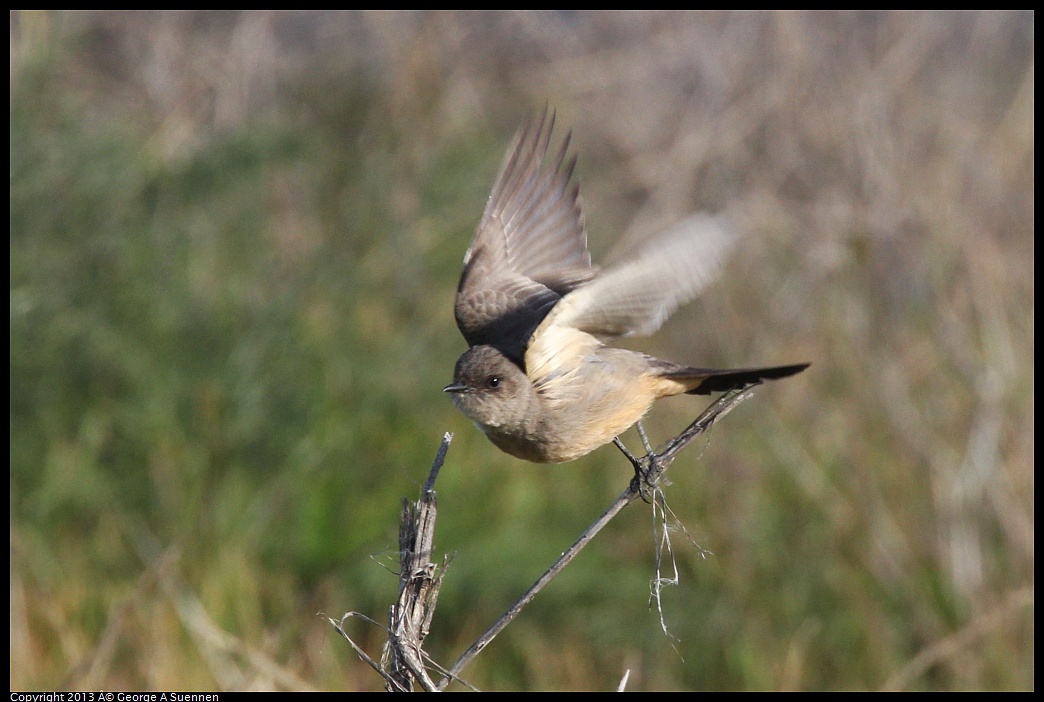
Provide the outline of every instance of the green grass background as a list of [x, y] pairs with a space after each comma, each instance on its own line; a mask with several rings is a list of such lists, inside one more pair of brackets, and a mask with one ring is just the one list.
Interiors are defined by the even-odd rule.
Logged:
[[[445, 430], [457, 434], [439, 480], [438, 549], [452, 555], [427, 650], [448, 666], [628, 484], [629, 467], [611, 446], [567, 466], [532, 466], [497, 452], [440, 393], [464, 344], [452, 321], [452, 301], [461, 260], [512, 132], [548, 102], [574, 134], [591, 244], [599, 260], [695, 210], [729, 211], [741, 224], [742, 243], [719, 280], [639, 348], [694, 365], [747, 365], [813, 361], [808, 373], [763, 388], [674, 464], [666, 497], [693, 541], [673, 536], [681, 583], [663, 593], [668, 638], [647, 603], [656, 547], [648, 505], [629, 508], [464, 673], [480, 689], [612, 689], [629, 668], [629, 689], [1032, 689], [1034, 685], [1034, 14], [1020, 13], [12, 12], [10, 29], [11, 689], [380, 689], [381, 683], [325, 621], [354, 609], [383, 622], [394, 595], [399, 500], [416, 497]], [[684, 397], [660, 403], [646, 424], [658, 441], [678, 432], [705, 402]], [[356, 621], [348, 628], [377, 657], [384, 632]]]

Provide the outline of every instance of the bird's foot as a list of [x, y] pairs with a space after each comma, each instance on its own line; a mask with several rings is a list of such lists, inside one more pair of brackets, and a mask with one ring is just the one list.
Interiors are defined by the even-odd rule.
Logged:
[[[643, 501], [651, 504], [651, 498], [655, 485], [650, 481], [651, 467], [657, 456], [650, 449], [646, 456], [639, 458], [632, 454], [618, 437], [614, 437], [613, 441], [633, 466], [635, 475], [630, 484], [630, 490], [639, 494]], [[642, 431], [643, 440], [647, 445], [648, 443]]]

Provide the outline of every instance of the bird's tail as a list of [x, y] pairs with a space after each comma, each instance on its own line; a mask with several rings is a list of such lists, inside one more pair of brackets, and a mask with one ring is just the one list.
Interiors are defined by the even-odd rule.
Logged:
[[702, 395], [727, 391], [762, 382], [766, 380], [775, 380], [793, 376], [809, 367], [811, 363], [805, 363], [771, 367], [732, 369], [707, 369], [682, 366], [661, 361], [664, 368], [656, 373], [658, 379], [662, 380], [661, 386], [663, 395], [687, 394]]

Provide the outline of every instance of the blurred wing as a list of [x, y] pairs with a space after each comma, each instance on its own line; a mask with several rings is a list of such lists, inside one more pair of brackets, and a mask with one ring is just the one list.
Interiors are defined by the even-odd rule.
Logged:
[[647, 335], [655, 332], [679, 306], [691, 300], [715, 276], [734, 243], [733, 233], [723, 218], [696, 214], [653, 239], [629, 260], [602, 273], [598, 278], [568, 294], [544, 321], [537, 332], [538, 336], [555, 328], [575, 329], [592, 335], [601, 340], [630, 335]]
[[576, 157], [568, 158], [568, 135], [554, 159], [545, 165], [555, 116], [546, 111], [517, 134], [501, 168], [474, 239], [465, 256], [454, 309], [458, 325], [469, 345], [492, 344], [519, 359], [527, 337], [560, 298], [596, 274], [590, 258], [577, 185], [571, 183]]

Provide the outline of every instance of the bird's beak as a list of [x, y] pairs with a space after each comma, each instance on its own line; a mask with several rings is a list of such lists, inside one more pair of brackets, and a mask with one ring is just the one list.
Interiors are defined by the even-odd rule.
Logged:
[[443, 388], [443, 392], [455, 393], [459, 393], [464, 392], [467, 388], [467, 386], [460, 382], [454, 381]]

